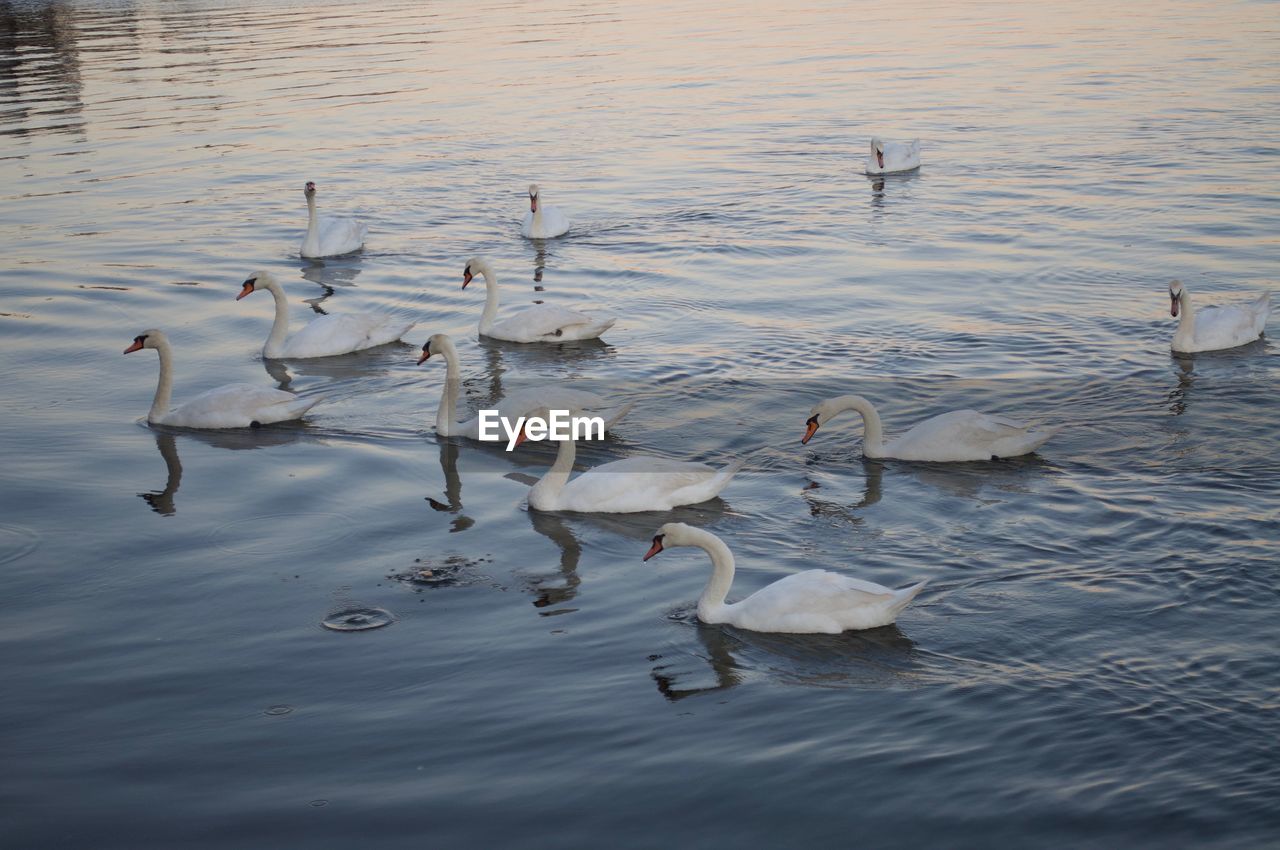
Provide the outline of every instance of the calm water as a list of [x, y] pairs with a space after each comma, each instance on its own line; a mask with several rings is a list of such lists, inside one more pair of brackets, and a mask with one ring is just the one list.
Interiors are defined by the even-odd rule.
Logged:
[[[0, 549], [4, 846], [8, 847], [799, 846], [1263, 846], [1280, 830], [1280, 665], [1275, 652], [1280, 557], [1279, 360], [1274, 342], [1183, 361], [1170, 357], [1166, 281], [1181, 276], [1201, 303], [1238, 298], [1273, 281], [1280, 243], [1280, 13], [1268, 3], [1029, 7], [883, 2], [788, 9], [582, 3], [15, 3], [0, 3], [0, 325], [2, 335]], [[286, 281], [296, 323], [317, 310], [389, 310], [418, 318], [410, 343], [442, 330], [458, 339], [470, 405], [525, 382], [568, 381], [638, 403], [611, 441], [582, 450], [587, 463], [642, 453], [749, 463], [720, 501], [679, 513], [725, 537], [740, 558], [735, 596], [814, 565], [897, 585], [926, 577], [931, 585], [893, 628], [836, 637], [768, 636], [697, 624], [692, 610], [708, 565], [687, 549], [639, 562], [661, 517], [531, 516], [521, 500], [549, 453], [437, 441], [432, 428], [444, 370], [407, 344], [325, 361], [263, 364], [270, 299], [232, 300], [247, 274], [265, 267]], [[864, 464], [852, 417], [799, 444], [811, 403], [847, 391], [878, 401], [890, 429], [960, 406], [1067, 425], [1038, 457], [990, 465]], [[164, 327], [177, 345], [177, 400], [233, 379], [327, 395], [308, 424], [244, 433], [172, 433], [139, 424], [155, 390], [155, 356], [119, 352], [146, 327]], [[478, 342], [482, 292], [458, 287], [471, 254], [494, 259], [509, 307], [536, 298], [619, 315], [607, 343], [552, 350]], [[372, 229], [364, 254], [320, 263], [299, 260], [305, 179], [319, 182], [321, 209], [359, 214]], [[917, 175], [874, 183], [859, 174], [869, 134], [922, 137], [926, 165]], [[576, 221], [570, 237], [540, 247], [517, 236], [531, 179]], [[334, 633], [320, 621], [353, 604], [387, 608], [397, 621], [374, 632]]]

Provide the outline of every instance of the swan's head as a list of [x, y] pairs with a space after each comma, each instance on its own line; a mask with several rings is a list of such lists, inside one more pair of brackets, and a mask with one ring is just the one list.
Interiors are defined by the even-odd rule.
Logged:
[[316, 192], [316, 184], [311, 181], [307, 181], [304, 186], [304, 196], [309, 199], [314, 197]]
[[644, 562], [648, 560], [669, 547], [677, 547], [691, 544], [690, 536], [695, 529], [684, 523], [667, 523], [660, 527], [652, 540], [652, 545], [643, 558]]
[[537, 213], [539, 193], [539, 188], [537, 184], [530, 184], [528, 191], [530, 202], [530, 206], [531, 212]]
[[1172, 317], [1179, 317], [1181, 303], [1185, 293], [1185, 289], [1180, 280], [1174, 280], [1169, 283], [1170, 305], [1170, 312]]
[[876, 157], [879, 168], [884, 168], [884, 142], [878, 137], [873, 137], [870, 141], [871, 154]]
[[146, 348], [158, 348], [167, 343], [167, 338], [163, 332], [157, 329], [149, 329], [136, 336], [131, 345], [122, 352], [126, 354]]
[[811, 408], [811, 416], [806, 422], [806, 432], [802, 439], [802, 444], [807, 444], [816, 433], [821, 425], [831, 420], [839, 412], [832, 398], [818, 404]]
[[462, 289], [466, 287], [476, 275], [481, 275], [487, 278], [490, 274], [488, 261], [479, 257], [474, 257], [467, 262], [464, 268]]
[[263, 271], [252, 273], [243, 283], [241, 292], [236, 297], [237, 301], [251, 294], [258, 289], [263, 288], [271, 288], [278, 285], [275, 279], [269, 272]]
[[424, 344], [422, 348], [422, 353], [417, 362], [420, 366], [434, 354], [439, 354], [444, 355], [453, 351], [454, 347], [450, 337], [446, 334], [433, 334]]

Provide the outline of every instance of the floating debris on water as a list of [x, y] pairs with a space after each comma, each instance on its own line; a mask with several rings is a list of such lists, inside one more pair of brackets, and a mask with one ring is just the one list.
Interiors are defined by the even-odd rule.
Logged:
[[322, 621], [322, 625], [329, 629], [339, 631], [359, 631], [380, 628], [395, 622], [395, 616], [385, 609], [366, 607], [357, 607], [334, 612], [330, 614]]

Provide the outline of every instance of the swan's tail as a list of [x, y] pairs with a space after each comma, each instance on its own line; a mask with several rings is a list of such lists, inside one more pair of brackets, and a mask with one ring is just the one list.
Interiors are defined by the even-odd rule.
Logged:
[[1030, 453], [1035, 451], [1059, 433], [1064, 426], [1060, 425], [1056, 425], [1044, 427], [1038, 425], [1027, 429], [1026, 433], [1027, 439], [1027, 443], [1023, 453]]
[[730, 482], [735, 475], [742, 469], [745, 464], [745, 459], [737, 459], [727, 464], [718, 471], [712, 480], [714, 487], [714, 494], [718, 495]]
[[583, 337], [588, 339], [600, 337], [616, 323], [617, 317], [610, 317], [588, 326], [589, 333]]
[[629, 402], [618, 407], [606, 409], [598, 413], [605, 421], [605, 431], [611, 431], [618, 421], [624, 418], [634, 405], [634, 402]]
[[894, 601], [891, 603], [890, 610], [894, 618], [904, 609], [909, 605], [927, 584], [927, 579], [905, 588], [899, 589], [894, 591]]
[[322, 396], [311, 396], [307, 397], [299, 397], [294, 400], [282, 403], [280, 410], [287, 414], [275, 421], [288, 421], [300, 419], [315, 406], [326, 399]]

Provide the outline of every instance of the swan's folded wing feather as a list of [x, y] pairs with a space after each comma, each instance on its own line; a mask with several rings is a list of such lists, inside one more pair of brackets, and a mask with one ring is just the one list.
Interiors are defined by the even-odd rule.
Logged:
[[780, 614], [792, 611], [801, 611], [818, 614], [846, 611], [853, 607], [867, 605], [881, 605], [891, 602], [894, 597], [890, 589], [874, 583], [824, 570], [809, 570], [787, 576], [761, 589], [743, 601], [755, 609]]
[[244, 427], [268, 414], [278, 405], [292, 404], [298, 400], [297, 395], [275, 388], [243, 383], [222, 386], [197, 395], [173, 410], [166, 420], [169, 424], [196, 427]]
[[558, 336], [557, 332], [574, 326], [596, 324], [600, 319], [563, 308], [544, 304], [531, 307], [514, 314], [495, 324], [491, 330], [501, 335], [509, 334], [531, 338], [550, 337]]
[[615, 503], [619, 500], [641, 504], [708, 481], [716, 474], [716, 470], [704, 464], [651, 457], [633, 457], [597, 466], [570, 480], [563, 489], [561, 497], [587, 507]]
[[290, 337], [286, 344], [286, 354], [290, 356], [320, 356], [345, 353], [392, 341], [405, 331], [404, 323], [392, 316], [383, 314], [332, 314], [317, 318]]

